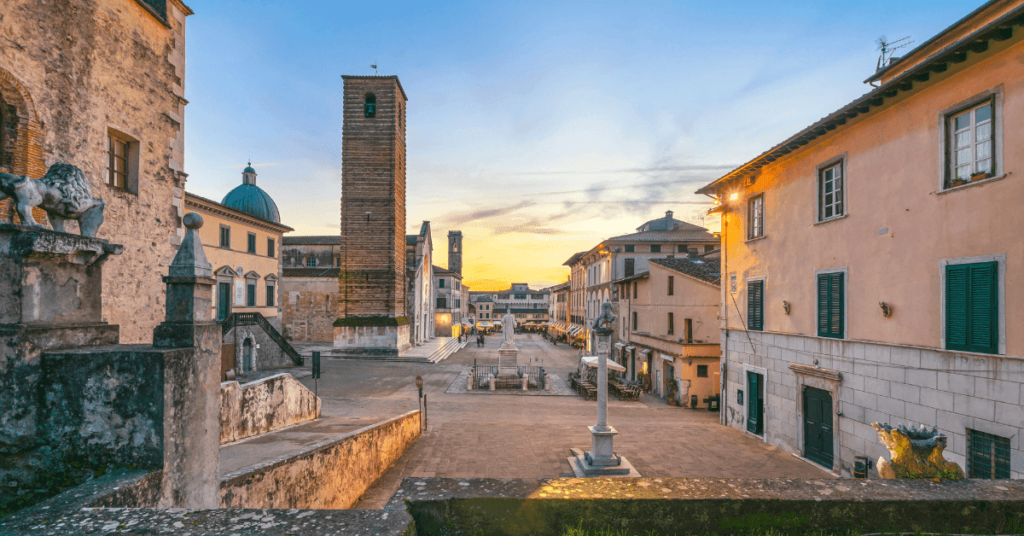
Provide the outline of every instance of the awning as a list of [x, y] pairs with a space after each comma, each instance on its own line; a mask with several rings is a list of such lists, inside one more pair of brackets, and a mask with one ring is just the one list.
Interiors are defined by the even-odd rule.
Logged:
[[615, 349], [620, 350], [624, 348], [625, 348], [626, 345], [625, 344], [621, 342], [618, 342], [614, 344]]
[[659, 353], [659, 356], [663, 359], [673, 364], [675, 359], [674, 356], [667, 355], [663, 353]]
[[631, 352], [637, 349], [633, 346], [626, 346], [625, 350]]
[[647, 349], [641, 349], [639, 353], [639, 354], [644, 357], [648, 357], [652, 354], [651, 350]]
[[[584, 356], [582, 359], [583, 363], [590, 367], [597, 368], [599, 364], [598, 356]], [[614, 370], [620, 372], [625, 372], [625, 367], [611, 360], [605, 359], [607, 366], [608, 370]]]

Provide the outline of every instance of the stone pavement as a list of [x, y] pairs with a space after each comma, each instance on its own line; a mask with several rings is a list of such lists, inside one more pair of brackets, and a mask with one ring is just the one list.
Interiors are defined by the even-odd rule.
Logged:
[[[221, 474], [285, 452], [418, 408], [415, 376], [423, 376], [428, 405], [428, 429], [354, 508], [382, 508], [404, 477], [505, 478], [553, 478], [571, 472], [566, 460], [570, 447], [589, 448], [590, 436], [587, 427], [596, 421], [596, 403], [573, 396], [521, 396], [502, 394], [446, 394], [453, 381], [475, 361], [496, 364], [500, 335], [491, 335], [482, 349], [472, 343], [439, 364], [392, 363], [324, 358], [319, 386], [324, 418], [222, 448]], [[660, 399], [645, 394], [638, 403], [609, 400], [609, 422], [620, 432], [614, 443], [644, 477], [737, 478], [832, 478], [830, 473], [736, 430], [718, 425], [718, 414], [669, 406]], [[578, 351], [565, 345], [554, 346], [538, 335], [527, 334], [516, 337], [522, 355], [563, 378], [575, 368]], [[311, 378], [300, 380], [313, 389]]]

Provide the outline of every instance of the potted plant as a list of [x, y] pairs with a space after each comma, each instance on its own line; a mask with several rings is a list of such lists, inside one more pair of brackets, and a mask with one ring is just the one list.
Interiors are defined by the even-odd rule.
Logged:
[[956, 179], [951, 180], [950, 185], [951, 189], [953, 187], [963, 186], [961, 185], [967, 184], [967, 181], [963, 179], [958, 178], [954, 178]]
[[990, 172], [976, 172], [971, 174], [970, 182], [975, 182], [987, 179], [993, 176]]

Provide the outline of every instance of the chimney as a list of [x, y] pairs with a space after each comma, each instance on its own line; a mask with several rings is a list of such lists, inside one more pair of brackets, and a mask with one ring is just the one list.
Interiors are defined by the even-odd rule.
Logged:
[[673, 211], [669, 210], [670, 211], [666, 211], [666, 219], [672, 219], [673, 217]]

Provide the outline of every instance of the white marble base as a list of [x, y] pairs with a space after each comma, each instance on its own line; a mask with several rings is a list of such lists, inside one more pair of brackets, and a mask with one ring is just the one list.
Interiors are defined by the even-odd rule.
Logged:
[[574, 474], [578, 478], [607, 477], [632, 478], [637, 478], [641, 477], [638, 471], [630, 464], [626, 458], [616, 455], [613, 459], [618, 465], [594, 465], [588, 454], [580, 449], [570, 449], [572, 455], [567, 460]]

